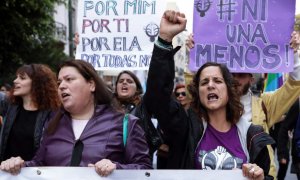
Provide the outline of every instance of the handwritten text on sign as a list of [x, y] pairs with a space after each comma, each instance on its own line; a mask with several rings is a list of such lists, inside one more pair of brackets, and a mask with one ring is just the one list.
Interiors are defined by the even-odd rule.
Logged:
[[274, 72], [291, 71], [293, 64], [293, 52], [289, 45], [290, 36], [293, 28], [295, 9], [295, 0], [280, 1], [280, 0], [199, 0], [195, 0], [194, 15], [194, 38], [196, 42], [195, 47], [192, 51], [190, 66], [191, 70], [195, 71], [203, 64], [208, 61], [223, 63], [234, 72]]
[[157, 37], [159, 32], [159, 23], [165, 6], [163, 0], [91, 0], [79, 1], [78, 23], [79, 27], [80, 44], [77, 48], [76, 59], [82, 59], [92, 64], [97, 70], [110, 70], [123, 68], [130, 69], [148, 69], [150, 62], [154, 41]]

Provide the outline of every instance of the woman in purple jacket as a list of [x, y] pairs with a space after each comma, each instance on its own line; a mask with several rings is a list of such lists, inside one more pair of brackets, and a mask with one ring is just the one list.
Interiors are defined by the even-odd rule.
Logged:
[[102, 176], [106, 176], [113, 172], [114, 169], [146, 169], [151, 168], [151, 164], [148, 153], [148, 147], [144, 137], [144, 132], [137, 123], [138, 118], [128, 115], [128, 131], [125, 145], [123, 141], [123, 122], [124, 114], [115, 108], [112, 95], [105, 84], [91, 65], [87, 62], [76, 60], [66, 62], [60, 67], [58, 78], [58, 91], [63, 107], [54, 117], [49, 123], [38, 151], [33, 159], [25, 162], [19, 157], [10, 159], [1, 163], [1, 169], [10, 172], [14, 174], [18, 173], [23, 166], [86, 166], [95, 167], [96, 172]]

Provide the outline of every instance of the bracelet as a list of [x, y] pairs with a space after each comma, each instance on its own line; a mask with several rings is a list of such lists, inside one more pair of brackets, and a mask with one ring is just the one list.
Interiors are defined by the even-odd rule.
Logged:
[[172, 50], [173, 49], [172, 42], [168, 42], [159, 37], [158, 37], [157, 41], [155, 43], [156, 45], [163, 49], [170, 50]]
[[159, 41], [163, 44], [168, 45], [172, 45], [172, 42], [169, 42], [165, 40], [158, 36], [158, 41]]

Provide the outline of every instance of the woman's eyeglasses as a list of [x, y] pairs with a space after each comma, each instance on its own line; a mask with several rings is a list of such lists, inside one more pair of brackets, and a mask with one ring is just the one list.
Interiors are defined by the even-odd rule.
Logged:
[[186, 92], [175, 92], [175, 96], [178, 97], [181, 95], [184, 96], [186, 96]]

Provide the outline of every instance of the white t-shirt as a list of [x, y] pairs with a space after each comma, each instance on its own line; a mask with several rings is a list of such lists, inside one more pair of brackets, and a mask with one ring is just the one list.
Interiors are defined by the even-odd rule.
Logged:
[[75, 138], [75, 140], [79, 139], [79, 138], [81, 135], [85, 127], [89, 120], [80, 120], [72, 119], [72, 125]]
[[252, 94], [249, 90], [247, 94], [242, 96], [241, 99], [241, 103], [243, 104], [244, 108], [244, 112], [242, 116], [242, 119], [249, 120], [247, 121], [252, 121]]

